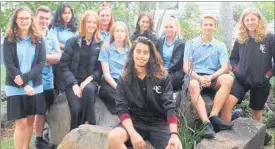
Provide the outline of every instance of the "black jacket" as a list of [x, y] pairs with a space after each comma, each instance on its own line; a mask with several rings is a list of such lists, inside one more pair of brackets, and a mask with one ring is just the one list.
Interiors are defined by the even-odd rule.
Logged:
[[[183, 66], [183, 61], [184, 53], [185, 43], [182, 39], [178, 39], [175, 43], [175, 45], [173, 49], [172, 56], [169, 69], [168, 70], [169, 73], [173, 73], [176, 77], [182, 80], [185, 74], [184, 75]], [[162, 57], [163, 60], [163, 46], [165, 41], [165, 37], [163, 37], [159, 39], [157, 43], [157, 49]]]
[[22, 86], [26, 85], [29, 80], [33, 80], [34, 86], [37, 86], [42, 84], [42, 71], [45, 64], [46, 58], [45, 42], [43, 38], [37, 43], [36, 44], [36, 49], [35, 54], [34, 61], [29, 72], [22, 74], [20, 70], [19, 61], [17, 55], [17, 43], [8, 41], [7, 37], [6, 36], [4, 40], [3, 53], [4, 61], [6, 68], [6, 85], [10, 85], [18, 88], [21, 87], [14, 82], [15, 76], [20, 75], [24, 83]]
[[273, 70], [273, 75], [275, 74], [273, 69], [272, 71], [272, 56], [274, 62], [275, 57], [274, 34], [268, 34], [268, 35], [263, 42], [256, 43], [255, 39], [254, 39], [250, 37], [250, 38], [247, 44], [240, 44], [238, 40], [235, 41], [233, 49], [230, 58], [230, 62], [234, 73], [236, 78], [242, 82], [242, 83], [252, 85], [253, 87], [262, 85], [271, 78], [267, 76], [268, 71], [272, 72]]
[[146, 31], [142, 34], [138, 31], [134, 32], [134, 33], [130, 38], [132, 42], [138, 38], [139, 36], [143, 36], [148, 38], [152, 41], [154, 45], [156, 45], [158, 38], [156, 33], [151, 31]]
[[161, 80], [156, 80], [151, 77], [146, 76], [147, 100], [143, 98], [142, 92], [141, 92], [138, 81], [136, 77], [131, 77], [127, 76], [129, 77], [119, 79], [118, 84], [116, 90], [117, 94], [116, 101], [116, 105], [115, 107], [119, 117], [123, 114], [128, 114], [136, 121], [140, 121], [144, 122], [148, 124], [152, 123], [167, 122], [167, 116], [176, 116], [176, 107], [175, 102], [173, 99], [173, 90], [169, 76], [168, 76]]
[[[77, 82], [76, 78], [75, 77], [79, 66], [80, 57], [80, 51], [82, 47], [82, 37], [78, 36], [72, 36], [66, 43], [64, 53], [63, 53], [59, 64], [62, 76], [61, 79], [61, 87], [60, 85], [61, 90], [63, 90], [69, 85], [76, 84]], [[90, 60], [89, 69], [89, 74], [93, 77], [93, 81], [98, 81], [101, 79], [102, 73], [101, 65], [99, 61], [98, 62], [98, 58], [102, 43], [103, 43], [102, 40], [97, 41], [93, 40], [90, 47], [91, 52], [90, 53], [90, 57], [89, 62]]]

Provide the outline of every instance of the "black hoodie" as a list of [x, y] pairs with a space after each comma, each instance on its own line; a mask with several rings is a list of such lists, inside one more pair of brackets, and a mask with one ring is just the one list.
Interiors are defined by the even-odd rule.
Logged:
[[235, 41], [233, 49], [230, 57], [230, 61], [232, 68], [233, 73], [234, 72], [235, 76], [241, 83], [250, 85], [253, 87], [261, 86], [262, 85], [267, 81], [275, 74], [274, 69], [274, 64], [272, 68], [272, 59], [273, 57], [273, 62], [275, 62], [275, 43], [274, 34], [269, 33], [262, 43], [261, 42], [257, 43], [254, 38], [250, 38], [247, 44], [242, 44], [237, 40]]

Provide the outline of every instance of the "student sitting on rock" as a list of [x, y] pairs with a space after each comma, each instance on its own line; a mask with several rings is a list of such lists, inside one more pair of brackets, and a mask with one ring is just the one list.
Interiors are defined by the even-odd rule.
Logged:
[[131, 47], [131, 43], [129, 37], [129, 32], [127, 27], [126, 24], [120, 21], [116, 21], [113, 25], [110, 30], [111, 39], [111, 43], [109, 47], [102, 47], [98, 59], [101, 63], [102, 68], [104, 76], [101, 82], [101, 86], [99, 91], [99, 95], [106, 105], [108, 109], [112, 114], [116, 114], [115, 107], [116, 90], [117, 82], [123, 71], [125, 66], [127, 56], [129, 52], [129, 48]]
[[[204, 137], [209, 138], [213, 138], [215, 134], [214, 128], [217, 130], [221, 130], [230, 129], [233, 125], [232, 123], [223, 121], [218, 115], [224, 104], [228, 98], [231, 89], [233, 78], [229, 74], [229, 66], [227, 50], [225, 44], [213, 38], [213, 33], [216, 27], [216, 18], [212, 16], [204, 16], [201, 22], [201, 27], [202, 35], [198, 37], [187, 42], [185, 47], [184, 58], [184, 71], [186, 74], [186, 81], [191, 81], [188, 84], [189, 90], [191, 97], [191, 102], [197, 113], [202, 122], [207, 124], [204, 130]], [[208, 117], [206, 109], [204, 100], [202, 99], [201, 92], [202, 87], [203, 89], [207, 88], [216, 91], [213, 103], [214, 103], [209, 117]]]
[[127, 147], [130, 143], [135, 149], [145, 149], [146, 144], [144, 140], [148, 140], [156, 149], [163, 149], [166, 147], [171, 148], [182, 149], [182, 146], [178, 136], [176, 109], [175, 102], [173, 99], [173, 90], [170, 78], [166, 70], [163, 66], [161, 57], [152, 43], [148, 38], [142, 36], [138, 37], [130, 51], [127, 61], [124, 73], [118, 82], [116, 98], [116, 110], [120, 118], [121, 124], [110, 132], [108, 137], [111, 149], [127, 149], [125, 143], [126, 141]]
[[103, 42], [100, 38], [99, 25], [99, 19], [98, 15], [94, 12], [89, 10], [84, 13], [80, 21], [79, 35], [73, 37], [68, 40], [65, 46], [65, 49], [60, 61], [60, 68], [62, 75], [62, 90], [65, 90], [65, 92], [70, 110], [71, 116], [71, 125], [70, 129], [77, 128], [80, 124], [87, 123], [92, 124], [96, 124], [94, 109], [94, 105], [96, 96], [98, 89], [98, 81], [100, 80], [102, 73], [100, 62], [98, 60], [99, 53]]

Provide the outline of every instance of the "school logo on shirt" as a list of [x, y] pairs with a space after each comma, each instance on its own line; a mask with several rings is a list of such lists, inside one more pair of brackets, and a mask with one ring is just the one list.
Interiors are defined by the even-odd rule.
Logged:
[[261, 44], [260, 45], [260, 51], [261, 49], [262, 53], [265, 53], [265, 49], [266, 49], [265, 45]]
[[156, 93], [161, 94], [162, 93], [161, 90], [161, 86], [155, 86], [154, 85], [153, 90], [155, 90]]
[[216, 55], [217, 54], [216, 50], [212, 50], [212, 55]]

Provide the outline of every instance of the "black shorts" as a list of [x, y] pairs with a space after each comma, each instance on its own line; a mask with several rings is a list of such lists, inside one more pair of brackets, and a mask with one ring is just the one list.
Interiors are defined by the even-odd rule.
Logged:
[[[133, 121], [135, 130], [141, 135], [144, 140], [148, 140], [156, 149], [165, 149], [165, 148], [167, 145], [170, 138], [170, 130], [168, 124], [151, 125], [147, 125], [141, 122], [134, 122]], [[125, 143], [127, 147], [132, 147], [132, 144], [130, 140], [129, 140]], [[116, 127], [120, 127], [126, 130], [123, 126], [123, 125], [120, 124]]]
[[[202, 90], [201, 88], [201, 94], [205, 94], [209, 95], [214, 99], [217, 89], [215, 87], [217, 82], [217, 78], [212, 80], [211, 79], [211, 83], [209, 87], [202, 87], [201, 85]], [[198, 73], [198, 75], [202, 76], [203, 75], [210, 75], [208, 74]]]
[[[217, 82], [217, 78], [212, 80], [211, 79], [211, 83], [209, 87], [204, 87], [202, 90], [202, 91], [207, 90], [205, 91], [211, 90], [216, 91], [215, 87]], [[210, 74], [199, 73], [197, 74], [201, 76], [205, 75], [209, 75]]]
[[45, 98], [42, 92], [33, 96], [21, 95], [11, 96], [7, 97], [7, 110], [8, 120], [14, 120], [18, 119], [25, 118], [29, 115], [44, 114], [45, 114], [46, 110], [46, 105]]
[[54, 93], [54, 89], [49, 89], [51, 90], [45, 90], [43, 91], [45, 98], [47, 110], [54, 102], [55, 98]]
[[234, 96], [238, 99], [238, 104], [240, 104], [244, 99], [244, 97], [247, 91], [250, 90], [250, 103], [249, 105], [251, 109], [256, 110], [263, 110], [263, 109], [268, 98], [271, 86], [268, 80], [265, 84], [264, 84], [260, 86], [251, 88], [251, 85], [247, 85], [242, 83], [237, 79], [235, 77], [233, 84], [230, 94]]

